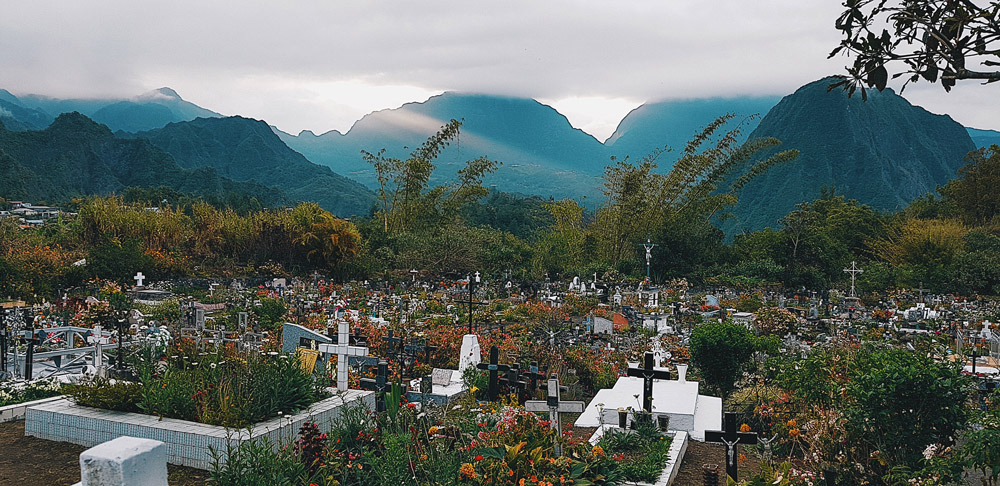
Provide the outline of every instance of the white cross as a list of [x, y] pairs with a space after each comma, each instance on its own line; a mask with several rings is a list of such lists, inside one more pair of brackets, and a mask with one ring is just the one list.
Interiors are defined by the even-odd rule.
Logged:
[[138, 273], [132, 278], [137, 281], [137, 287], [141, 287], [143, 286], [143, 282], [145, 278], [141, 271], [140, 272], [136, 272]]
[[339, 391], [346, 391], [348, 388], [348, 360], [350, 356], [367, 356], [369, 352], [368, 347], [354, 346], [349, 346], [349, 323], [345, 320], [341, 320], [338, 325], [338, 344], [320, 344], [318, 348], [320, 352], [328, 354], [335, 354], [338, 356], [337, 367], [337, 383]]
[[851, 267], [843, 270], [845, 273], [849, 273], [851, 276], [851, 288], [850, 297], [856, 297], [855, 292], [855, 281], [857, 274], [863, 273], [863, 270], [856, 267], [856, 262], [852, 261]]
[[104, 373], [103, 354], [103, 345], [109, 342], [108, 338], [104, 337], [101, 326], [98, 325], [94, 327], [92, 335], [88, 337], [87, 341], [95, 347], [93, 365], [96, 370], [97, 376], [103, 377]]

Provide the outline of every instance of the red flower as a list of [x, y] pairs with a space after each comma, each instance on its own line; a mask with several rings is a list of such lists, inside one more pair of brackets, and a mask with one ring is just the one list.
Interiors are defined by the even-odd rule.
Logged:
[[475, 458], [476, 461], [481, 461], [485, 458], [481, 455], [477, 455]]

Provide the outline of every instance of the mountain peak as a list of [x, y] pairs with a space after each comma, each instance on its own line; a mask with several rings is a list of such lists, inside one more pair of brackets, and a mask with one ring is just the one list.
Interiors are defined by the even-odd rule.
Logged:
[[143, 94], [138, 97], [138, 99], [143, 101], [162, 100], [174, 100], [181, 101], [183, 100], [177, 92], [171, 88], [167, 87], [162, 87]]

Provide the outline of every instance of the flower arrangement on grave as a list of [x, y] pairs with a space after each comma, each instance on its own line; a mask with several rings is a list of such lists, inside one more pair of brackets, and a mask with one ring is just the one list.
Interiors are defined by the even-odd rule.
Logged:
[[70, 386], [67, 393], [80, 405], [154, 415], [234, 428], [243, 428], [264, 420], [297, 412], [328, 396], [324, 389], [329, 380], [320, 380], [303, 370], [296, 358], [274, 352], [259, 355], [239, 353], [231, 342], [212, 353], [197, 352], [197, 346], [181, 338], [161, 360], [156, 360], [153, 347], [145, 347], [130, 365], [131, 371], [140, 378], [134, 382], [98, 380]]
[[660, 434], [653, 420], [635, 420], [635, 430], [618, 432], [611, 429], [601, 438], [594, 450], [595, 454], [599, 453], [607, 456], [618, 463], [618, 470], [625, 480], [655, 483], [659, 477], [668, 457], [671, 442], [671, 438]]

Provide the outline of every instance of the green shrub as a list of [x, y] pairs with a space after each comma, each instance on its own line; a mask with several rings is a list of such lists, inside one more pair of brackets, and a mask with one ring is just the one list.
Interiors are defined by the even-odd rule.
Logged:
[[94, 382], [68, 386], [67, 391], [75, 403], [84, 406], [126, 412], [141, 412], [139, 405], [143, 398], [143, 385], [139, 383], [116, 381], [99, 380]]

